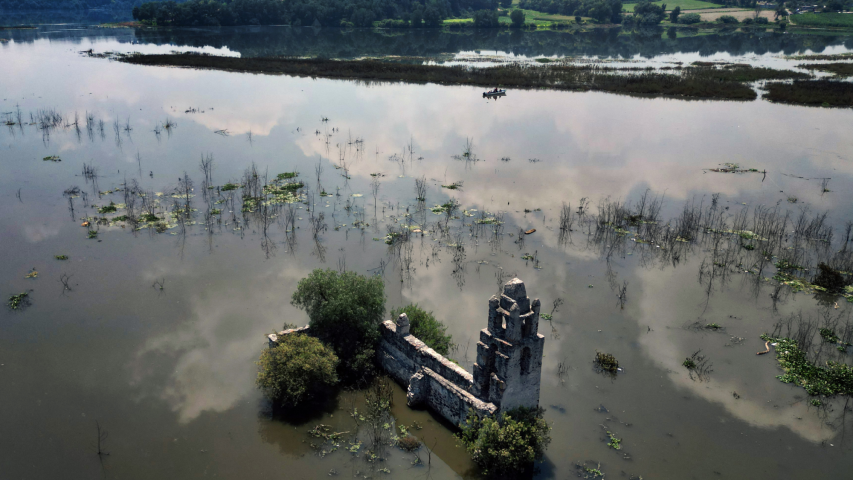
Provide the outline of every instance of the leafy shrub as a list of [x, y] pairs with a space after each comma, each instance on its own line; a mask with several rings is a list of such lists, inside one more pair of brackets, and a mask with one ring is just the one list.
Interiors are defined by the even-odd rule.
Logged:
[[769, 20], [765, 17], [759, 17], [755, 19], [755, 23], [758, 24], [769, 24]]
[[717, 17], [717, 22], [727, 24], [734, 24], [739, 23], [738, 19], [736, 17], [729, 15], [724, 15], [718, 18]]
[[263, 351], [258, 361], [259, 371], [256, 381], [257, 386], [264, 391], [265, 397], [282, 406], [294, 406], [310, 399], [323, 390], [336, 384], [338, 380], [336, 373], [338, 358], [332, 350], [313, 337], [302, 334], [289, 334], [280, 338], [277, 346]]
[[544, 409], [519, 407], [502, 413], [499, 418], [487, 417], [482, 419], [471, 410], [465, 423], [460, 425], [461, 431], [457, 436], [474, 460], [487, 474], [502, 475], [524, 472], [536, 461], [541, 459], [551, 439], [549, 434], [551, 427], [543, 420]]
[[695, 13], [688, 13], [680, 16], [679, 19], [679, 23], [686, 24], [693, 24], [701, 22], [701, 18], [699, 14]]
[[392, 310], [391, 315], [392, 319], [396, 319], [401, 314], [405, 313], [409, 319], [410, 325], [410, 333], [422, 341], [428, 346], [441, 355], [447, 355], [452, 344], [452, 336], [445, 333], [447, 328], [442, 322], [436, 320], [433, 314], [422, 309], [416, 304], [411, 304], [407, 306]]
[[341, 373], [349, 379], [372, 374], [375, 343], [379, 340], [379, 328], [385, 309], [384, 284], [380, 277], [367, 277], [351, 272], [339, 273], [333, 270], [316, 269], [307, 277], [301, 280], [292, 296], [291, 304], [306, 311], [309, 317], [312, 334], [330, 346], [341, 360]]

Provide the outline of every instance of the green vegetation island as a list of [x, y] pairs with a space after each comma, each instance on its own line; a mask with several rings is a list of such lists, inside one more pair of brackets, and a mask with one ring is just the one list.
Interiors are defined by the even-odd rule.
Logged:
[[369, 81], [393, 81], [488, 87], [532, 88], [577, 91], [599, 91], [615, 93], [708, 99], [749, 101], [757, 98], [757, 93], [749, 83], [764, 80], [797, 80], [777, 89], [777, 83], [769, 83], [764, 98], [775, 102], [832, 107], [853, 107], [853, 83], [836, 80], [817, 80], [808, 74], [789, 70], [778, 70], [738, 64], [711, 64], [699, 62], [686, 66], [665, 67], [661, 70], [639, 67], [610, 67], [594, 65], [577, 65], [560, 61], [536, 65], [516, 63], [484, 68], [414, 64], [374, 60], [338, 60], [279, 57], [238, 58], [189, 53], [173, 54], [137, 54], [116, 56], [120, 61], [137, 65], [197, 68], [241, 72]]

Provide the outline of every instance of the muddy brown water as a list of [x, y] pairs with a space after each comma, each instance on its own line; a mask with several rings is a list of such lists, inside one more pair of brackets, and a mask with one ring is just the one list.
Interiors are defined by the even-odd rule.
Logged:
[[[393, 411], [399, 425], [421, 425], [414, 432], [434, 453], [419, 452], [424, 465], [413, 465], [413, 456], [388, 447], [384, 462], [368, 462], [363, 448], [351, 454], [351, 437], [325, 456], [306, 432], [320, 422], [342, 432], [353, 428], [350, 412], [364, 400], [359, 393], [343, 393], [317, 415], [285, 421], [273, 417], [253, 382], [265, 335], [286, 323], [306, 324], [307, 316], [288, 303], [297, 282], [315, 267], [384, 275], [388, 307], [416, 302], [444, 321], [458, 346], [450, 356], [471, 369], [478, 330], [485, 327], [488, 300], [503, 279], [518, 275], [547, 312], [557, 297], [566, 301], [540, 329], [546, 337], [541, 399], [554, 438], [535, 478], [574, 478], [578, 463], [599, 467], [611, 478], [847, 478], [853, 463], [844, 405], [816, 410], [801, 389], [780, 383], [773, 355], [755, 356], [775, 321], [792, 313], [819, 315], [820, 305], [811, 295], [786, 295], [774, 311], [770, 286], [755, 283], [751, 275], [733, 275], [708, 294], [697, 273], [708, 248], [697, 244], [676, 260], [657, 261], [642, 253], [655, 245], [634, 245], [606, 260], [578, 226], [569, 244], [557, 241], [560, 205], [589, 197], [592, 211], [606, 197], [634, 202], [648, 189], [665, 197], [661, 218], [674, 218], [688, 199], [709, 202], [715, 192], [725, 210], [779, 205], [780, 210], [827, 212], [838, 238], [853, 206], [853, 111], [768, 104], [645, 99], [597, 93], [514, 91], [498, 102], [483, 100], [477, 88], [393, 84], [387, 85], [134, 66], [78, 55], [79, 50], [170, 51], [170, 44], [131, 45], [124, 34], [45, 32], [0, 46], [0, 114], [21, 109], [25, 121], [44, 108], [80, 118], [81, 136], [71, 127], [53, 128], [48, 136], [32, 125], [0, 128], [0, 211], [2, 296], [30, 290], [31, 305], [22, 311], [0, 310], [0, 474], [1, 478], [325, 478], [330, 475], [402, 478], [477, 478], [477, 470], [443, 424], [427, 412], [410, 410], [398, 388]], [[205, 210], [199, 157], [214, 155], [213, 183], [237, 182], [253, 162], [262, 173], [300, 172], [329, 228], [313, 241], [305, 204], [298, 204], [295, 243], [289, 243], [280, 217], [263, 234], [258, 221], [235, 212], [208, 229], [200, 223], [159, 233], [104, 226], [92, 240], [80, 223], [95, 211], [76, 197], [72, 214], [63, 191], [77, 185], [95, 205], [123, 202], [122, 192], [99, 195], [135, 179], [143, 189], [169, 195], [185, 171], [194, 181], [194, 222]], [[406, 272], [381, 238], [416, 210], [415, 177], [428, 179], [427, 208], [455, 197], [471, 215], [449, 221], [453, 237], [437, 241], [439, 215], [414, 216], [430, 234], [413, 237], [410, 269]], [[471, 235], [478, 212], [504, 213], [502, 235]], [[624, 370], [615, 379], [598, 375], [591, 364], [597, 350], [615, 354]], [[699, 349], [714, 370], [704, 379], [691, 379], [681, 362]], [[727, 162], [768, 172], [736, 175], [706, 172]], [[90, 140], [83, 124], [86, 111], [105, 121], [104, 138], [96, 129]], [[629, 282], [623, 309], [608, 276], [616, 283]], [[456, 160], [470, 138], [478, 161]], [[97, 186], [81, 175], [83, 163], [97, 167]], [[376, 211], [370, 185], [372, 173], [381, 173]], [[721, 324], [722, 332], [691, 329], [693, 322]], [[622, 439], [622, 451], [608, 448], [606, 430]], [[98, 456], [96, 424], [109, 433]], [[177, 123], [171, 133], [152, 131], [168, 119]], [[323, 189], [337, 196], [317, 197], [316, 165]], [[359, 210], [370, 227], [353, 228]], [[841, 299], [838, 312], [848, 316], [851, 305]], [[518, 230], [537, 229], [518, 244]], [[122, 128], [117, 142], [112, 124], [117, 118]], [[58, 279], [71, 274], [68, 292]], [[463, 243], [464, 257], [448, 243]], [[441, 188], [462, 181], [461, 190]], [[831, 178], [824, 193], [819, 178]], [[41, 160], [58, 154], [60, 163]], [[34, 268], [39, 278], [24, 278]]]

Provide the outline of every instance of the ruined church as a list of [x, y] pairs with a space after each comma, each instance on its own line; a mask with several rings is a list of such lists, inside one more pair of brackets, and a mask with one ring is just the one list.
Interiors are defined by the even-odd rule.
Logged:
[[[523, 281], [515, 277], [504, 285], [502, 294], [489, 299], [487, 327], [480, 331], [476, 359], [472, 374], [436, 352], [410, 333], [409, 321], [405, 314], [394, 320], [386, 320], [381, 326], [381, 338], [378, 351], [379, 362], [387, 373], [406, 389], [409, 406], [425, 406], [456, 425], [465, 421], [470, 410], [481, 416], [489, 416], [517, 407], [537, 407], [539, 402], [544, 336], [538, 333], [540, 300], [529, 300]], [[271, 348], [275, 345], [279, 336], [299, 332], [308, 333], [308, 327], [268, 335]]]

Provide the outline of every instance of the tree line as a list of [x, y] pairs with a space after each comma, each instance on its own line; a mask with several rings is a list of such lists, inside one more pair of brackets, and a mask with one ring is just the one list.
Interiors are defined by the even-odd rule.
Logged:
[[495, 0], [274, 0], [192, 0], [181, 3], [170, 1], [145, 3], [133, 9], [133, 18], [152, 25], [170, 26], [292, 25], [297, 26], [341, 26], [370, 27], [377, 21], [391, 21], [390, 26], [399, 26], [393, 22], [415, 27], [435, 27], [440, 25], [443, 19], [469, 11], [496, 8]]
[[120, 11], [130, 12], [133, 7], [143, 4], [143, 0], [0, 0], [0, 11], [54, 10], [67, 11], [77, 11], [95, 9], [101, 10]]

